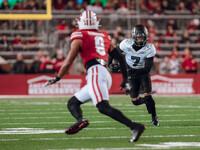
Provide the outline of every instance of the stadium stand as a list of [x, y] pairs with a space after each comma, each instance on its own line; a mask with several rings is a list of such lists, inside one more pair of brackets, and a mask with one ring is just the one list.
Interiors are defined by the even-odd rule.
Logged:
[[[102, 31], [106, 30], [112, 37], [114, 42], [117, 44], [123, 39], [131, 36], [131, 30], [133, 26], [139, 23], [143, 24], [148, 27], [150, 36], [149, 40], [155, 43], [157, 48], [157, 58], [155, 61], [155, 66], [159, 66], [159, 62], [166, 56], [169, 56], [175, 47], [182, 56], [186, 47], [190, 49], [196, 61], [200, 64], [200, 19], [200, 0], [191, 1], [171, 0], [141, 0], [137, 1], [131, 0], [108, 0], [107, 3], [102, 3], [96, 2], [91, 5], [89, 0], [85, 0], [82, 4], [78, 4], [77, 1], [67, 0], [52, 0], [52, 13], [53, 17], [50, 21], [44, 20], [0, 20], [0, 56], [4, 58], [12, 66], [15, 61], [16, 57], [19, 51], [24, 57], [24, 61], [30, 66], [38, 52], [37, 51], [42, 49], [45, 55], [50, 54], [51, 58], [59, 46], [61, 48], [65, 58], [68, 52], [70, 43], [70, 35], [76, 28], [76, 23], [74, 19], [77, 18], [84, 9], [90, 9], [97, 13], [100, 18], [102, 18], [101, 23], [104, 26], [100, 27]], [[46, 1], [42, 2], [38, 0], [23, 0], [22, 2], [18, 2], [12, 9], [8, 4], [4, 3], [0, 5], [0, 13], [5, 14], [13, 13], [42, 14], [46, 12]], [[74, 69], [73, 73], [80, 73], [80, 62], [78, 57], [73, 67]], [[17, 35], [20, 35], [23, 43], [19, 44], [13, 44], [13, 41]], [[39, 43], [28, 43], [33, 35]], [[159, 67], [157, 67], [154, 73], [159, 73]], [[183, 58], [182, 57], [178, 59], [182, 64]], [[6, 42], [3, 41], [3, 36], [6, 36]], [[180, 72], [184, 72], [184, 69], [180, 68]], [[8, 73], [11, 71], [7, 70], [5, 71]], [[79, 64], [77, 68], [75, 64]]]

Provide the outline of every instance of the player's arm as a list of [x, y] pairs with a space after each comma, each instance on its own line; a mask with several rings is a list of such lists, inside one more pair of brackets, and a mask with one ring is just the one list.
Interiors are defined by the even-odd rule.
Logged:
[[145, 67], [141, 69], [133, 69], [133, 72], [138, 75], [139, 74], [145, 74], [149, 73], [153, 65], [153, 58], [155, 57], [149, 57], [151, 58], [146, 58], [145, 61]]
[[109, 53], [111, 57], [117, 60], [120, 64], [120, 69], [123, 77], [123, 81], [120, 87], [120, 89], [124, 88], [126, 83], [127, 83], [127, 67], [125, 59], [121, 52], [120, 52], [118, 48], [111, 43], [110, 49], [110, 53]]
[[68, 53], [67, 57], [64, 61], [62, 66], [59, 72], [56, 77], [53, 78], [46, 82], [44, 86], [49, 86], [47, 85], [53, 84], [60, 80], [66, 73], [68, 73], [71, 66], [78, 53], [80, 46], [81, 48], [82, 40], [78, 39], [76, 39], [72, 41], [69, 53]]
[[82, 42], [82, 40], [78, 39], [76, 39], [72, 41], [70, 50], [68, 56], [67, 54], [67, 58], [65, 59], [63, 64], [58, 74], [57, 73], [57, 77], [62, 78], [65, 74], [69, 72], [69, 70], [73, 62], [78, 54], [78, 52], [81, 46]]

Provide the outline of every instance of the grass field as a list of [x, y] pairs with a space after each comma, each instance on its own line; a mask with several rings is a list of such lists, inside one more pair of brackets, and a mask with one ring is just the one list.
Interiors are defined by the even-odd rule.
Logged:
[[0, 150], [79, 150], [89, 150], [93, 149], [100, 150], [107, 150], [158, 149], [185, 149], [187, 150], [200, 149], [200, 97], [196, 96], [188, 97], [155, 97], [157, 107], [157, 111], [160, 123], [160, 127], [153, 127], [151, 123], [151, 118], [144, 105], [140, 106], [133, 106], [128, 96], [120, 97], [115, 96], [110, 98], [111, 105], [121, 110], [126, 115], [133, 120], [145, 124], [147, 128], [137, 143], [130, 143], [128, 142], [131, 136], [131, 133], [129, 129], [123, 125], [99, 113], [92, 103], [90, 102], [82, 106], [84, 116], [90, 121], [90, 125], [75, 135], [68, 135], [64, 134], [64, 130], [75, 122], [75, 120], [67, 110], [66, 103], [69, 98], [0, 98]]

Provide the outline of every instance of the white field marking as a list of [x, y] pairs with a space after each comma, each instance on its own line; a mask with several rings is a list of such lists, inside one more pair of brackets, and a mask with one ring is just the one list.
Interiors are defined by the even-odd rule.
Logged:
[[[10, 113], [4, 112], [6, 113], [0, 113], [0, 115], [14, 114], [16, 115], [19, 114], [29, 114], [27, 115], [32, 114], [53, 114], [57, 113], [64, 114], [68, 114], [71, 112], [66, 112], [62, 111], [64, 112], [41, 112], [27, 113], [22, 112]], [[145, 112], [141, 110], [142, 111], [122, 111], [125, 112]], [[85, 111], [84, 114], [88, 114], [86, 113], [92, 114], [90, 113], [92, 112], [90, 112]], [[94, 112], [91, 113], [96, 113], [94, 114], [99, 113], [98, 111], [94, 111]]]
[[[67, 117], [65, 116], [61, 117], [21, 117], [15, 118], [17, 117], [13, 118], [11, 117], [7, 117], [5, 118], [1, 117], [0, 120], [11, 120], [9, 119], [16, 120], [21, 120], [25, 119], [23, 120], [30, 119], [62, 119], [60, 118], [64, 119]], [[159, 117], [162, 116], [167, 116], [171, 117], [180, 116], [199, 116], [200, 114], [174, 114], [172, 115], [159, 115]], [[106, 116], [91, 116], [88, 118], [106, 118]], [[146, 117], [150, 115], [148, 115], [138, 115], [135, 117]]]
[[141, 150], [154, 149], [152, 148], [147, 148], [133, 147], [135, 148], [131, 147], [126, 147], [128, 148], [88, 148], [74, 149], [69, 148], [71, 149], [43, 149], [46, 150]]
[[[0, 125], [16, 125], [20, 124], [18, 125], [31, 124], [62, 124], [75, 123], [73, 122], [36, 122], [32, 123], [0, 123]], [[192, 121], [195, 122], [193, 121], [198, 122], [200, 121], [200, 119], [188, 119], [186, 120], [158, 120], [161, 122], [183, 122]], [[89, 122], [93, 124], [94, 123], [108, 123], [112, 122], [112, 123], [116, 121], [91, 121]], [[140, 120], [140, 122], [149, 122], [149, 120]]]
[[[46, 130], [43, 128], [1, 128], [2, 131], [0, 131], [0, 135], [9, 134], [13, 134], [11, 135], [16, 134], [41, 134], [58, 133], [64, 133], [64, 130], [55, 130], [57, 129], [50, 130]], [[167, 135], [163, 136], [159, 135], [154, 135], [156, 136], [142, 136], [145, 137], [160, 137], [158, 138], [163, 137], [187, 137], [200, 136], [200, 135]], [[75, 139], [90, 139], [95, 138], [93, 137], [75, 137]], [[98, 129], [100, 130], [105, 129], [103, 130], [107, 129], [109, 130], [114, 128], [91, 128], [92, 130], [96, 130]], [[45, 138], [46, 140], [50, 140], [54, 139], [55, 140], [60, 138]], [[119, 136], [122, 138], [128, 138], [128, 136], [121, 136], [123, 137]], [[97, 138], [97, 139], [100, 138], [108, 138], [108, 137], [94, 137]], [[120, 138], [118, 137], [109, 137], [111, 138]], [[74, 139], [72, 138], [63, 138], [66, 139]], [[85, 128], [88, 129], [89, 129], [89, 128]], [[43, 137], [42, 139], [44, 140]]]
[[21, 139], [0, 139], [0, 141], [4, 142], [13, 141], [19, 141]]
[[200, 147], [200, 142], [163, 142], [165, 143], [155, 144], [136, 144], [136, 146], [142, 146], [149, 147], [157, 149], [165, 149], [174, 148], [181, 147], [179, 148], [188, 147]]

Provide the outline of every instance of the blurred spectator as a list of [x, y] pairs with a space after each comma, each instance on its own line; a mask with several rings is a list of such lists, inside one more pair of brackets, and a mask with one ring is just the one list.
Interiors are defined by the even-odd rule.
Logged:
[[179, 41], [175, 40], [173, 43], [173, 50], [172, 50], [173, 52], [175, 48], [177, 50], [175, 51], [180, 51], [181, 49], [179, 45]]
[[43, 62], [45, 61], [45, 55], [44, 57], [42, 49], [39, 49], [38, 51], [38, 55], [36, 56], [38, 56], [40, 61]]
[[167, 27], [169, 26], [173, 26], [171, 27], [175, 30], [179, 29], [178, 28], [178, 27], [174, 19], [169, 19], [167, 23]]
[[170, 60], [168, 56], [165, 56], [163, 60], [163, 62], [162, 60], [160, 64], [159, 65], [159, 73], [162, 74], [169, 74], [170, 72], [170, 64], [169, 60]]
[[181, 39], [180, 43], [191, 43], [191, 41], [189, 33], [187, 29], [186, 30], [185, 29]]
[[77, 21], [76, 20], [72, 20], [69, 28], [70, 29], [70, 33], [71, 33], [76, 30], [77, 30]]
[[28, 40], [28, 44], [39, 44], [39, 41], [37, 40], [35, 35], [32, 35], [29, 41]]
[[7, 21], [2, 21], [1, 26], [0, 24], [0, 29], [3, 30], [8, 30], [9, 28], [9, 22]]
[[113, 0], [112, 3], [112, 7], [115, 9], [113, 10], [117, 10], [120, 6], [120, 4], [119, 0]]
[[0, 40], [0, 45], [3, 47], [0, 47], [0, 51], [8, 51], [9, 49], [10, 42], [7, 40], [7, 36], [6, 35], [2, 35], [1, 39]]
[[16, 30], [24, 30], [25, 28], [23, 21], [18, 21], [16, 26], [13, 28]]
[[12, 44], [24, 44], [24, 40], [23, 42], [20, 35], [17, 35], [13, 41], [12, 40]]
[[149, 40], [152, 41], [153, 41], [156, 36], [157, 38], [156, 28], [155, 30], [154, 22], [152, 20], [148, 20], [147, 22], [148, 26], [147, 25], [149, 34]]
[[123, 4], [120, 4], [120, 6], [117, 10], [117, 13], [122, 14], [127, 14], [129, 11], [129, 9], [127, 8], [125, 3], [121, 3]]
[[175, 55], [173, 55], [170, 59], [169, 63], [170, 61], [170, 74], [178, 74], [180, 69], [180, 67], [179, 60], [177, 59]]
[[160, 46], [158, 41], [155, 41], [153, 42], [156, 49], [156, 51], [160, 51], [161, 53], [162, 50]]
[[27, 66], [23, 59], [23, 57], [21, 53], [18, 53], [17, 55], [17, 59], [15, 63], [14, 62], [13, 67], [11, 73], [16, 74], [21, 74], [28, 73]]
[[139, 5], [141, 13], [142, 12], [148, 12], [148, 10], [146, 6], [146, 1], [144, 0], [139, 0]]
[[165, 36], [170, 37], [176, 37], [177, 35], [172, 26], [170, 24], [168, 27], [167, 25], [167, 30]]
[[[66, 24], [66, 20], [62, 20], [60, 24], [58, 25], [57, 29], [58, 31], [69, 30], [69, 28]], [[64, 33], [59, 33], [59, 40], [62, 40], [66, 37], [67, 33], [62, 34]]]
[[41, 62], [39, 57], [37, 56], [35, 56], [34, 59], [33, 63], [31, 65], [30, 69], [30, 73], [41, 73], [40, 67], [42, 62]]
[[104, 10], [109, 11], [113, 11], [114, 9], [114, 8], [111, 1], [109, 1], [106, 3], [106, 7], [105, 5]]
[[42, 73], [55, 73], [54, 66], [51, 60], [51, 58], [48, 54], [45, 58], [45, 61], [41, 63], [40, 69]]
[[13, 8], [15, 10], [23, 10], [24, 9], [23, 4], [22, 2], [18, 2], [18, 0]]
[[178, 11], [184, 11], [188, 10], [185, 5], [185, 1], [180, 1], [177, 8]]
[[57, 54], [56, 61], [54, 63], [54, 68], [57, 73], [58, 73], [63, 63], [65, 58], [64, 59], [63, 51], [61, 50], [59, 50]]
[[122, 28], [119, 26], [117, 26], [114, 34], [114, 37], [117, 43], [119, 43], [125, 38], [125, 34], [122, 32]]
[[54, 9], [61, 10], [63, 10], [65, 5], [64, 6], [63, 0], [54, 0], [53, 3], [53, 5]]
[[146, 8], [150, 11], [155, 11], [155, 10], [157, 6], [157, 2], [156, 4], [155, 0], [148, 0], [146, 4]]
[[164, 14], [162, 9], [160, 5], [156, 5], [154, 10], [153, 13], [154, 16], [163, 15]]
[[27, 1], [27, 3], [25, 9], [30, 10], [38, 10], [39, 8], [39, 7], [38, 3], [34, 0], [29, 0], [31, 1]]
[[66, 20], [63, 19], [60, 23], [57, 28], [57, 30], [65, 30], [69, 28], [66, 24]]
[[193, 57], [191, 51], [190, 53], [189, 49], [185, 49], [184, 53], [185, 52], [184, 58], [182, 63], [182, 67], [186, 74], [187, 73], [197, 73], [198, 69], [198, 65], [196, 61]]
[[195, 4], [195, 8], [193, 10], [194, 13], [198, 13], [199, 15], [200, 11], [200, 0], [198, 0], [196, 6]]
[[174, 56], [177, 58], [181, 58], [181, 55], [178, 51], [176, 47], [173, 47], [173, 49], [169, 56], [169, 58], [172, 58]]
[[134, 11], [132, 10], [136, 10], [136, 2], [135, 1], [131, 1], [129, 6], [129, 10]]
[[47, 0], [44, 0], [41, 8], [42, 10], [46, 10]]
[[102, 4], [99, 2], [95, 2], [94, 4], [90, 5], [87, 6], [87, 10], [90, 10], [98, 14], [98, 13], [102, 13], [103, 11]]
[[189, 48], [186, 47], [184, 50], [184, 52], [183, 59], [187, 59], [191, 57], [192, 53]]
[[10, 9], [10, 7], [7, 0], [4, 0], [0, 8], [1, 9], [3, 10]]
[[199, 20], [197, 19], [192, 19], [189, 24], [187, 28], [189, 30], [197, 30], [199, 27]]
[[74, 3], [74, 1], [73, 0], [69, 0], [66, 5], [65, 8], [65, 10], [75, 10]]
[[168, 10], [174, 10], [174, 9], [170, 4], [168, 0], [162, 0], [161, 3], [161, 8], [163, 11]]

